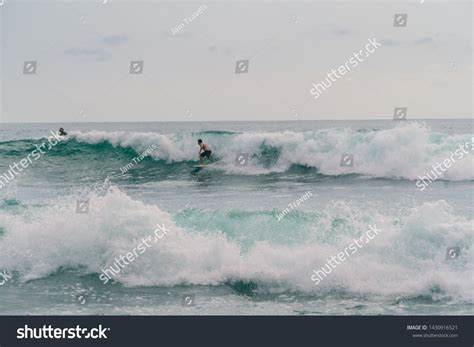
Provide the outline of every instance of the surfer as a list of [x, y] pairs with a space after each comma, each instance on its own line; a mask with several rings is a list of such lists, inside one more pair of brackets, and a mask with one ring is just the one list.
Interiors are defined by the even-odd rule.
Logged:
[[198, 145], [200, 146], [199, 155], [200, 161], [202, 165], [203, 163], [203, 159], [206, 158], [210, 161], [210, 159], [212, 152], [208, 144], [205, 143], [201, 140], [203, 139], [198, 139]]
[[67, 134], [67, 132], [65, 132], [64, 128], [60, 127], [59, 130], [59, 135], [62, 136], [66, 136]]

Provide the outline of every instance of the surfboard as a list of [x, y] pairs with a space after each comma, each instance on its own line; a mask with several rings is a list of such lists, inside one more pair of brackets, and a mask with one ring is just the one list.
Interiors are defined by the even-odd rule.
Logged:
[[190, 166], [196, 169], [200, 169], [203, 168], [216, 166], [216, 163], [218, 162], [211, 162], [203, 164], [198, 164], [192, 165]]
[[201, 164], [199, 165], [192, 165], [193, 168], [204, 168], [208, 166], [210, 166], [210, 164]]

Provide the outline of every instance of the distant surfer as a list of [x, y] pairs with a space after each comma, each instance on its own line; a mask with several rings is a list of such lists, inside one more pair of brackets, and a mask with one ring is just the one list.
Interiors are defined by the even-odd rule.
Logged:
[[210, 161], [210, 159], [212, 152], [208, 144], [205, 143], [201, 140], [203, 139], [198, 139], [198, 144], [200, 147], [199, 153], [200, 163], [203, 164], [203, 159], [206, 158]]
[[67, 134], [67, 132], [65, 132], [64, 128], [60, 127], [62, 128], [59, 128], [59, 135], [62, 136], [66, 136]]

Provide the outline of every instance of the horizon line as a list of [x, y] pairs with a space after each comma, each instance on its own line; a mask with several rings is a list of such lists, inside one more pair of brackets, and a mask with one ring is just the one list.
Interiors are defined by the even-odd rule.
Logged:
[[153, 121], [91, 121], [87, 122], [83, 121], [73, 122], [69, 121], [65, 122], [58, 121], [38, 122], [6, 122], [0, 121], [0, 127], [2, 123], [3, 124], [52, 124], [56, 123], [67, 124], [86, 124], [95, 123], [99, 124], [126, 123], [201, 123], [220, 122], [224, 123], [235, 122], [288, 122], [317, 121], [392, 121], [401, 122], [405, 121], [428, 120], [467, 120], [469, 119], [474, 120], [474, 117], [467, 117], [463, 118], [411, 118], [403, 120], [395, 120], [391, 118], [363, 119], [299, 119], [295, 120], [291, 119], [283, 120], [209, 120], [191, 121], [187, 120], [179, 121], [163, 121], [159, 120]]

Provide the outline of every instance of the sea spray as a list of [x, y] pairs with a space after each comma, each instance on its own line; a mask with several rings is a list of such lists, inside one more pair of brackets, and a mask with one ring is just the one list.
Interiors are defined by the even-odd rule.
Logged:
[[[157, 206], [134, 200], [113, 186], [105, 196], [91, 195], [95, 208], [86, 215], [76, 214], [73, 207], [75, 197], [61, 197], [49, 206], [30, 211], [26, 215], [5, 212], [0, 215], [0, 227], [5, 228], [5, 235], [0, 241], [0, 268], [18, 272], [21, 280], [47, 277], [63, 268], [79, 268], [96, 275], [117, 257], [133, 249], [141, 239], [155, 229], [157, 220], [174, 230], [120, 272], [113, 280], [128, 286], [171, 286], [185, 284], [219, 285], [231, 280], [241, 280], [264, 283], [268, 290], [296, 290], [306, 292], [329, 291], [343, 284], [346, 291], [362, 294], [367, 293], [385, 296], [410, 295], [430, 295], [430, 287], [438, 286], [437, 296], [444, 295], [468, 300], [472, 299], [471, 282], [463, 280], [471, 274], [472, 220], [454, 214], [450, 205], [443, 201], [419, 205], [400, 221], [400, 216], [387, 214], [381, 210], [340, 203], [328, 206], [311, 219], [299, 224], [299, 228], [307, 230], [296, 238], [285, 223], [298, 214], [292, 213], [281, 222], [274, 224], [273, 228], [281, 227], [262, 240], [260, 224], [269, 224], [274, 217], [269, 211], [267, 220], [263, 219], [266, 214], [228, 212], [220, 223], [219, 230], [212, 232], [208, 229], [191, 231], [196, 217], [203, 217], [202, 211], [196, 211], [189, 224], [177, 226], [172, 217]], [[360, 250], [357, 257], [353, 257], [317, 287], [307, 277], [314, 264], [322, 264], [326, 259], [361, 235], [367, 222], [384, 220], [378, 227], [385, 232], [375, 242]], [[459, 244], [461, 255], [454, 266], [445, 260], [446, 248], [453, 245], [454, 240]], [[236, 214], [252, 219], [252, 225], [245, 220], [234, 223]], [[250, 242], [246, 251], [242, 249], [242, 234]], [[33, 257], [21, 256], [25, 249], [32, 249]], [[344, 220], [345, 228], [340, 230], [336, 221]], [[244, 233], [239, 235], [242, 225], [246, 225]], [[285, 244], [280, 241], [281, 237], [287, 237]], [[21, 255], [12, 257], [12, 250]]]
[[164, 225], [166, 224], [157, 224], [157, 227], [154, 231], [154, 235], [149, 235], [145, 238], [142, 237], [140, 241], [136, 246], [124, 255], [122, 254], [114, 259], [113, 265], [109, 265], [104, 269], [101, 270], [102, 274], [99, 277], [104, 284], [106, 284], [116, 275], [124, 268], [137, 259], [146, 252], [146, 250], [152, 246], [152, 241], [156, 243], [157, 242], [168, 234], [171, 230]]
[[[311, 168], [321, 175], [336, 176], [355, 174], [381, 178], [400, 178], [416, 180], [423, 174], [431, 169], [432, 164], [445, 159], [456, 149], [459, 143], [471, 141], [471, 134], [446, 135], [433, 133], [425, 124], [409, 122], [392, 128], [379, 130], [367, 129], [363, 132], [345, 128], [334, 128], [317, 131], [301, 132], [286, 131], [278, 132], [224, 133], [214, 132], [206, 134], [206, 140], [214, 150], [219, 162], [218, 169], [227, 174], [256, 175], [287, 172], [295, 167]], [[143, 153], [152, 143], [158, 147], [149, 155], [153, 160], [162, 161], [169, 165], [196, 160], [196, 138], [195, 134], [170, 134], [91, 131], [86, 133], [72, 132], [71, 137], [80, 142], [95, 145], [106, 142], [116, 147], [131, 148], [137, 153]], [[455, 169], [446, 171], [442, 179], [450, 181], [474, 180], [474, 172], [472, 168], [473, 152], [457, 163]], [[349, 168], [340, 166], [341, 154], [349, 151], [357, 156], [357, 164]], [[235, 167], [236, 153], [248, 153], [251, 159], [246, 167]]]

